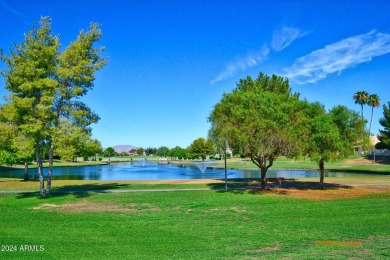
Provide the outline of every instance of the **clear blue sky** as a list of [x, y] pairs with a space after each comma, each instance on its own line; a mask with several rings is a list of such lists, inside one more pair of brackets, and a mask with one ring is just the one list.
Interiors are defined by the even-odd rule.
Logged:
[[[93, 126], [93, 135], [102, 142], [103, 147], [126, 144], [142, 147], [177, 146], [187, 147], [195, 138], [207, 136], [209, 125], [207, 117], [224, 92], [231, 92], [238, 80], [249, 75], [255, 77], [261, 72], [286, 76], [290, 79], [292, 89], [310, 101], [320, 101], [328, 109], [340, 104], [361, 111], [351, 98], [354, 93], [362, 90], [379, 95], [383, 103], [390, 101], [390, 0], [351, 1], [267, 1], [231, 0], [209, 1], [203, 0], [183, 1], [175, 0], [149, 1], [113, 0], [109, 1], [51, 0], [21, 1], [0, 0], [0, 46], [7, 55], [14, 42], [19, 43], [34, 21], [38, 21], [41, 16], [50, 16], [53, 20], [53, 32], [60, 35], [63, 47], [73, 40], [81, 29], [87, 29], [90, 22], [102, 23], [103, 36], [99, 44], [107, 47], [103, 55], [111, 60], [97, 75], [94, 88], [83, 100], [102, 117], [100, 122]], [[377, 133], [380, 128], [378, 121], [383, 111], [381, 107], [374, 110], [372, 133]], [[1, 78], [0, 96], [6, 94]], [[370, 118], [370, 107], [365, 107], [365, 117]]]

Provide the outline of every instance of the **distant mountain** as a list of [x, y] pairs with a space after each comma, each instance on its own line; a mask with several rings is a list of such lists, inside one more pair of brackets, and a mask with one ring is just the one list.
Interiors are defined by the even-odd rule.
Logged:
[[116, 152], [120, 153], [123, 152], [128, 152], [132, 150], [133, 149], [137, 149], [137, 147], [130, 145], [116, 145], [118, 146], [113, 146], [113, 148]]

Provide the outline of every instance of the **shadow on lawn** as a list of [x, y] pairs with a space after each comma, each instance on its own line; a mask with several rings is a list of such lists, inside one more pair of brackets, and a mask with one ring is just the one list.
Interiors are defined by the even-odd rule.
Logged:
[[[390, 165], [390, 156], [388, 155], [376, 155], [375, 158], [375, 162], [381, 164], [386, 165]], [[371, 161], [374, 161], [374, 155], [367, 155], [366, 158], [367, 159]]]
[[[131, 184], [106, 183], [108, 184], [94, 184], [72, 185], [67, 185], [59, 187], [54, 187], [50, 193], [48, 197], [58, 197], [70, 195], [74, 195], [74, 197], [79, 198], [89, 197], [94, 193], [109, 193], [109, 190], [113, 190], [123, 188], [130, 188]], [[38, 192], [22, 192], [17, 195], [17, 199], [21, 199], [35, 197], [40, 197], [40, 193]]]
[[[261, 182], [257, 179], [228, 179], [228, 190], [224, 190], [225, 186], [225, 183], [212, 183], [207, 185], [212, 189], [214, 189], [218, 192], [223, 193], [227, 192], [237, 194], [243, 194], [246, 190], [251, 194], [256, 194], [261, 195]], [[266, 192], [277, 188], [289, 189], [310, 190], [320, 190], [320, 186], [319, 182], [305, 181], [298, 181], [295, 179], [285, 179], [280, 186], [274, 183], [268, 183], [266, 187]], [[324, 183], [324, 190], [348, 189], [353, 188], [347, 185], [330, 183]], [[280, 194], [284, 194], [281, 191]]]

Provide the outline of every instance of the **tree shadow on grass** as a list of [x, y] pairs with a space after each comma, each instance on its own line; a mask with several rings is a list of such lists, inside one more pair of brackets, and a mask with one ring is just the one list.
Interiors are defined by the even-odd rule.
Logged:
[[[93, 184], [71, 185], [66, 185], [59, 187], [54, 187], [51, 191], [47, 198], [54, 197], [60, 197], [65, 196], [72, 195], [77, 198], [82, 198], [89, 197], [93, 194], [100, 193], [110, 193], [110, 190], [114, 190], [122, 188], [130, 188], [131, 184], [108, 183], [106, 184]], [[22, 192], [17, 194], [17, 199], [21, 199], [35, 197], [40, 197], [40, 193], [38, 192]]]
[[[365, 157], [369, 160], [374, 162], [374, 158], [375, 158], [375, 163], [377, 163], [385, 165], [390, 165], [390, 155], [377, 155], [374, 157], [374, 155], [368, 155]], [[388, 174], [390, 174], [389, 172]]]
[[[259, 180], [258, 179], [252, 178], [239, 178], [235, 179], [228, 179], [227, 184], [227, 190], [224, 188], [226, 187], [224, 182], [218, 183], [211, 183], [207, 185], [211, 188], [209, 189], [215, 190], [219, 193], [224, 193], [243, 194], [245, 191], [253, 189], [258, 189], [262, 188], [255, 182]], [[217, 179], [220, 181], [224, 181], [224, 179]]]
[[[295, 179], [285, 179], [280, 186], [274, 183], [268, 183], [264, 192], [261, 190], [261, 182], [257, 179], [253, 179], [246, 178], [242, 179], [229, 179], [228, 181], [227, 190], [225, 190], [225, 183], [211, 183], [207, 185], [212, 189], [220, 193], [225, 193], [227, 192], [235, 194], [242, 194], [246, 192], [250, 194], [254, 194], [259, 195], [272, 191], [277, 190], [277, 194], [283, 195], [287, 195], [288, 193], [286, 189], [312, 190], [321, 190], [319, 182], [307, 181], [299, 181]], [[353, 187], [341, 184], [329, 183], [324, 183], [324, 190], [350, 189]], [[282, 188], [284, 190], [278, 190], [278, 188]]]

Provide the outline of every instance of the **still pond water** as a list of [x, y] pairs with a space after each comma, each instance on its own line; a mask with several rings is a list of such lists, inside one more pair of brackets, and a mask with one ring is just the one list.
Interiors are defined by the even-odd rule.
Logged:
[[[207, 167], [203, 174], [198, 164], [165, 164], [130, 162], [123, 162], [121, 163], [112, 163], [111, 165], [95, 166], [69, 167], [58, 167], [53, 169], [53, 179], [56, 180], [158, 180], [181, 179], [224, 179], [224, 169], [214, 169], [212, 164], [207, 164]], [[269, 169], [266, 176], [270, 178], [277, 177], [291, 178], [314, 177], [319, 177], [319, 171], [315, 170], [277, 170]], [[228, 178], [260, 178], [260, 174], [259, 170], [245, 170], [227, 169]], [[16, 170], [12, 171], [0, 172], [0, 177], [11, 178], [23, 178], [24, 170]], [[351, 177], [357, 175], [361, 177], [372, 175], [337, 172], [326, 172], [325, 177]], [[30, 169], [29, 172], [30, 179], [39, 179], [36, 169]], [[45, 176], [47, 175], [47, 168], [44, 168]]]

